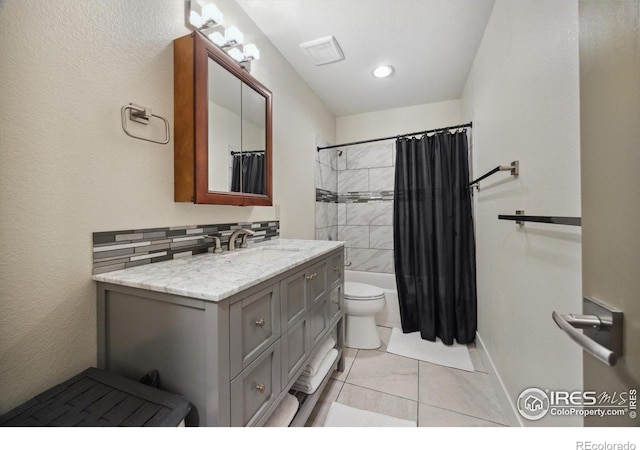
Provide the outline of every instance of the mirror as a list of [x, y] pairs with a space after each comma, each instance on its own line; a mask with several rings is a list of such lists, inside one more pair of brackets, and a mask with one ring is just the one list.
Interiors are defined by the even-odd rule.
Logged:
[[207, 76], [208, 74], [208, 190], [224, 192], [242, 192], [240, 183], [234, 188], [232, 181], [232, 171], [231, 166], [234, 154], [239, 153], [242, 148], [242, 111], [241, 94], [242, 82], [232, 74], [226, 70], [215, 61], [209, 58]]
[[266, 125], [265, 109], [266, 105], [265, 98], [244, 83], [242, 89], [242, 155], [235, 155], [234, 164], [234, 176], [237, 172], [235, 166], [241, 174], [241, 180], [242, 192], [253, 194], [266, 194], [266, 166], [265, 161]]
[[271, 92], [225, 53], [198, 33], [194, 33], [174, 41], [174, 59], [175, 135], [174, 170], [175, 200], [199, 203], [237, 205], [272, 205], [271, 104]]

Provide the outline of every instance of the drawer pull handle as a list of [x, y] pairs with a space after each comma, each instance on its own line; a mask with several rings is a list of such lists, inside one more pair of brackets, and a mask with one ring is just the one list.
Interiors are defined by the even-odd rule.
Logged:
[[340, 304], [340, 300], [338, 299], [332, 299], [332, 303], [338, 305]]
[[255, 386], [255, 387], [260, 393], [264, 393], [265, 389], [265, 384], [263, 383], [261, 383]]
[[262, 327], [265, 325], [265, 320], [262, 318], [258, 320], [255, 323], [257, 326]]
[[313, 280], [317, 278], [317, 273], [315, 272], [311, 274], [306, 277], [307, 280]]
[[338, 266], [334, 266], [333, 271], [337, 273], [339, 272], [339, 268]]

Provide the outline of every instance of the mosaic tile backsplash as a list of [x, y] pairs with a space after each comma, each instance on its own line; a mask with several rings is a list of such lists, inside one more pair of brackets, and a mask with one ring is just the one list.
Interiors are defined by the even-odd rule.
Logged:
[[208, 249], [215, 246], [214, 241], [210, 236], [218, 236], [221, 240], [223, 248], [227, 248], [230, 235], [236, 230], [242, 228], [251, 229], [255, 234], [247, 239], [249, 246], [255, 243], [279, 238], [279, 221], [267, 221], [265, 222], [247, 222], [220, 224], [199, 225], [100, 232], [93, 233], [93, 273], [95, 274], [128, 268], [208, 252]]

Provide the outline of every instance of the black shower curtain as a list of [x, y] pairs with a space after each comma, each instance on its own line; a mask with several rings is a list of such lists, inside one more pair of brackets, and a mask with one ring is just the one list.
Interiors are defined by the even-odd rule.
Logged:
[[423, 339], [434, 341], [438, 337], [448, 346], [455, 342], [466, 344], [474, 341], [477, 323], [475, 250], [469, 181], [468, 154], [466, 131], [453, 133], [449, 131], [420, 138], [399, 138], [396, 143], [396, 159], [394, 204], [394, 250], [395, 272], [398, 289], [402, 327], [405, 333], [419, 331]]
[[265, 158], [264, 153], [250, 152], [239, 154], [233, 155], [231, 192], [240, 192], [260, 194], [266, 194], [265, 171]]

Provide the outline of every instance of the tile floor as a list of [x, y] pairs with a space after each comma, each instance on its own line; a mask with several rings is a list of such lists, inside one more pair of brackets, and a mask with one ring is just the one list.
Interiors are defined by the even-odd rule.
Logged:
[[322, 396], [316, 405], [306, 425], [319, 427], [323, 425], [331, 403], [335, 401], [353, 407], [413, 421], [420, 427], [491, 427], [506, 426], [506, 421], [497, 397], [491, 385], [488, 374], [474, 345], [469, 350], [476, 372], [466, 372], [392, 354], [386, 352], [386, 347], [391, 334], [391, 328], [377, 327], [383, 344], [378, 350], [345, 349], [345, 371], [334, 373]]

